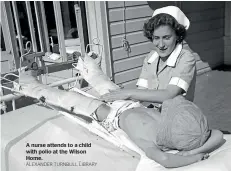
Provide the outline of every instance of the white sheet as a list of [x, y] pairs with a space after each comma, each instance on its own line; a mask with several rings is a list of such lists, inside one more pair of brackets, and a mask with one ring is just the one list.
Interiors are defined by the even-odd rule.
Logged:
[[[31, 105], [3, 115], [1, 116], [2, 126], [1, 148], [2, 150], [2, 171], [6, 171], [5, 163], [8, 161], [8, 171], [64, 171], [74, 171], [79, 170], [88, 171], [124, 171], [159, 171], [170, 170], [165, 168], [153, 161], [142, 158], [140, 160], [140, 155], [136, 152], [143, 153], [136, 150], [137, 152], [127, 150], [127, 151], [120, 150], [119, 148], [90, 132], [72, 120], [62, 116], [58, 116], [57, 111], [50, 110], [36, 105]], [[81, 143], [83, 142], [92, 143], [92, 147], [87, 150], [87, 155], [47, 155], [43, 156], [44, 161], [94, 161], [98, 162], [97, 167], [91, 168], [70, 167], [66, 168], [60, 167], [26, 167], [25, 164], [25, 149], [26, 149], [25, 145], [27, 142], [42, 143], [48, 143], [52, 142], [57, 143]], [[212, 153], [211, 154], [209, 159], [184, 167], [173, 169], [175, 171], [230, 171], [231, 169], [230, 161], [231, 155], [231, 135], [224, 136], [227, 141], [224, 145]], [[120, 140], [128, 143], [126, 136], [120, 129], [115, 134], [120, 137]], [[33, 128], [33, 132], [27, 132]], [[133, 145], [126, 145], [131, 148]], [[34, 129], [37, 125], [41, 125], [35, 129]]]
[[[228, 161], [231, 157], [231, 135], [225, 135], [226, 143], [223, 145], [218, 149], [211, 153], [209, 158], [206, 160], [183, 167], [173, 169], [171, 170], [182, 171], [195, 171], [199, 170], [204, 171], [231, 171], [231, 162]], [[128, 148], [133, 151], [137, 152], [141, 156], [140, 161], [136, 169], [136, 171], [156, 171], [169, 170], [162, 166], [158, 163], [148, 158], [142, 150], [134, 143], [132, 141], [124, 131], [120, 129], [117, 130], [111, 133], [114, 136], [109, 136], [105, 137], [106, 139], [115, 144], [120, 144], [120, 146], [124, 146]], [[78, 89], [74, 89], [74, 90], [87, 96], [91, 96], [92, 97], [93, 96], [89, 94], [82, 91]], [[170, 151], [170, 153], [174, 153], [178, 151]]]

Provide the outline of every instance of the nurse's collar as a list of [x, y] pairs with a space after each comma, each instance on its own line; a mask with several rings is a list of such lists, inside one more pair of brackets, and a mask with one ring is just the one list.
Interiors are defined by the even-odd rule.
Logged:
[[[176, 63], [177, 59], [179, 56], [182, 49], [182, 44], [180, 43], [181, 44], [177, 44], [175, 48], [169, 57], [168, 56], [167, 63], [165, 63], [169, 66], [174, 67]], [[152, 55], [148, 60], [148, 62], [147, 60], [148, 64], [150, 64], [155, 61], [155, 58], [156, 60], [159, 56], [157, 52], [155, 51]]]

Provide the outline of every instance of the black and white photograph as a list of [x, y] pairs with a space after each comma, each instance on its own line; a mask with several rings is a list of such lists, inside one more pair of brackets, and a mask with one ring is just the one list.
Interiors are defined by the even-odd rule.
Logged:
[[1, 13], [0, 21], [1, 33], [1, 49], [0, 53], [1, 67], [0, 100], [1, 114], [0, 118], [1, 146], [1, 171], [169, 171], [231, 171], [231, 14], [231, 1], [0, 1]]

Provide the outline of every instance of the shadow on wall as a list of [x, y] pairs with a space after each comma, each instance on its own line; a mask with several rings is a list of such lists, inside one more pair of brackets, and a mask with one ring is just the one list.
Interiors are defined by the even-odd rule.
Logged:
[[222, 71], [231, 72], [231, 65], [223, 65], [219, 66], [213, 69], [215, 70]]

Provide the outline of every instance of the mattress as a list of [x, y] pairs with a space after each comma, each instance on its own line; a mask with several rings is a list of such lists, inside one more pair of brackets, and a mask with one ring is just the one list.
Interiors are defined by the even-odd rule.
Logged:
[[171, 169], [167, 169], [157, 163], [144, 160], [141, 157], [138, 153], [132, 150], [123, 150], [86, 129], [69, 118], [64, 116], [55, 110], [50, 109], [36, 104], [7, 113], [1, 116], [2, 125], [1, 150], [2, 150], [1, 157], [1, 171], [74, 171], [78, 170], [95, 171], [135, 171], [144, 170], [161, 171], [165, 170], [184, 171], [227, 171], [231, 170], [231, 164], [229, 160], [231, 157], [231, 135], [225, 135], [226, 143], [222, 145], [219, 149], [211, 153], [209, 159], [183, 167]]

